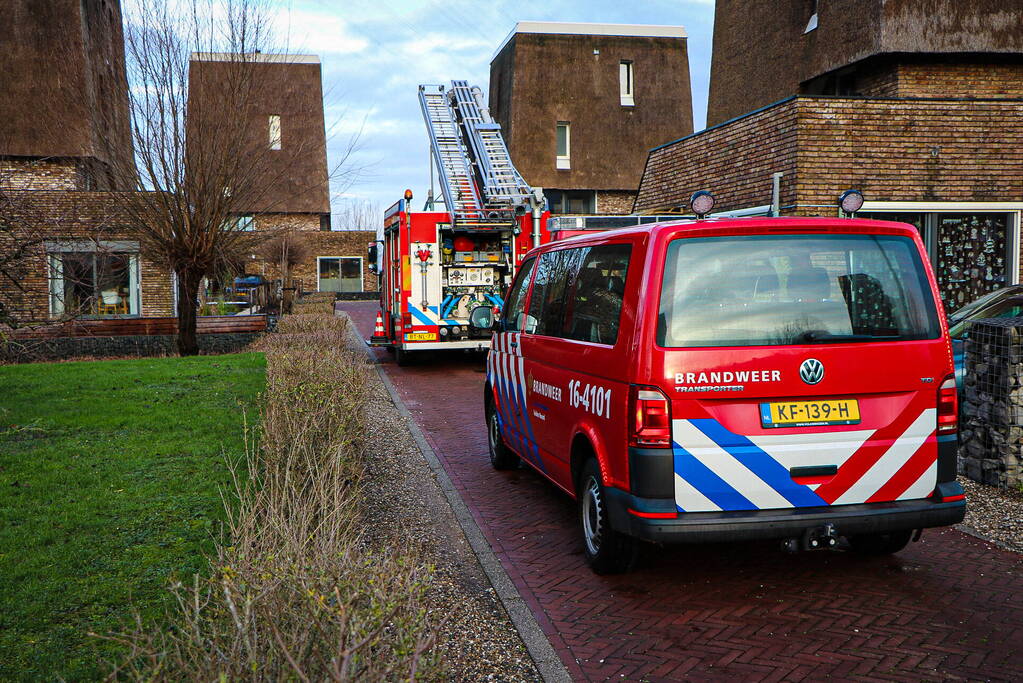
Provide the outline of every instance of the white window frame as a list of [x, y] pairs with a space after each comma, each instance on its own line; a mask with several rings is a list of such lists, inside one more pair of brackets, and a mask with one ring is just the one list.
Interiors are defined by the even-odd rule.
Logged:
[[620, 101], [622, 106], [635, 106], [634, 95], [634, 62], [630, 60], [621, 60], [619, 64]]
[[[339, 255], [337, 256], [317, 256], [316, 278], [317, 290], [319, 293], [321, 280], [320, 273], [320, 264], [321, 260], [334, 259], [357, 259], [359, 262], [359, 291], [365, 291], [365, 269], [364, 257], [360, 256]], [[339, 281], [340, 279], [340, 263], [339, 261]]]
[[269, 148], [272, 150], [282, 150], [282, 144], [281, 115], [273, 114], [268, 116], [268, 126]]
[[[57, 256], [67, 253], [114, 253], [125, 254], [129, 260], [129, 311], [128, 316], [139, 317], [143, 315], [141, 289], [141, 266], [138, 241], [102, 241], [74, 241], [44, 242], [46, 256], [48, 289], [48, 309], [51, 318], [58, 318], [64, 315], [64, 305], [58, 290], [58, 282], [63, 282], [63, 263]], [[103, 319], [109, 316], [89, 314], [85, 317]]]
[[[944, 213], [1005, 213], [1009, 215], [1009, 220], [1007, 242], [1009, 246], [1006, 265], [1007, 277], [1006, 285], [1020, 284], [1020, 260], [1021, 224], [1023, 224], [1023, 202], [924, 202], [902, 201], [865, 201], [857, 215], [867, 212]], [[926, 244], [930, 257], [934, 259], [936, 245]]]
[[[571, 123], [566, 121], [558, 121], [556, 124], [556, 134], [555, 138], [556, 154], [556, 169], [561, 170], [567, 170], [571, 169]], [[565, 134], [565, 154], [561, 155], [557, 153], [557, 131], [564, 126]]]

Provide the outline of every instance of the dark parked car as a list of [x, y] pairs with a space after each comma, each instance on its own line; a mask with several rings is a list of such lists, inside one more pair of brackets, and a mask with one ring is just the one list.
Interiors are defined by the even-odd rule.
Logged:
[[1018, 317], [1023, 316], [1023, 285], [1013, 285], [995, 291], [985, 295], [966, 305], [949, 315], [950, 335], [952, 339], [954, 364], [955, 364], [957, 385], [961, 390], [965, 363], [965, 341], [969, 336], [970, 329], [974, 321], [980, 319]]
[[241, 277], [235, 277], [232, 287], [228, 288], [229, 292], [237, 294], [243, 294], [254, 288], [267, 283], [267, 280], [261, 275], [249, 275]]

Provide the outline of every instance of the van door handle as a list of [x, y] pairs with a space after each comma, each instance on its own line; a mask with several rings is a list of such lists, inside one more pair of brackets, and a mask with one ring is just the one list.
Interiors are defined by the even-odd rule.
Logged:
[[509, 346], [512, 348], [517, 348], [518, 346], [518, 342], [513, 342], [515, 341], [511, 342], [510, 341]]

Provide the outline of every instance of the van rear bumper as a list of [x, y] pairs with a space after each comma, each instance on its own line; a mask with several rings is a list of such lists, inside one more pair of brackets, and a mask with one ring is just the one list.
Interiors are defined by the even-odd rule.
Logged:
[[[807, 530], [831, 523], [839, 535], [850, 536], [954, 525], [965, 518], [965, 500], [945, 502], [938, 498], [823, 507], [744, 511], [678, 513], [677, 518], [661, 519], [637, 516], [634, 511], [656, 514], [670, 501], [639, 498], [619, 489], [607, 488], [606, 495], [612, 526], [619, 531], [649, 541], [661, 543], [693, 543], [786, 538], [800, 536]], [[963, 491], [955, 481], [939, 485], [943, 497], [951, 497]]]

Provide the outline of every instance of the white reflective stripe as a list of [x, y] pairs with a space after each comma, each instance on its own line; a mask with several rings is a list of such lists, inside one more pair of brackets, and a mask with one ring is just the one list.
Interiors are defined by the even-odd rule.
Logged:
[[936, 459], [913, 485], [909, 487], [906, 492], [899, 496], [898, 500], [924, 498], [930, 495], [936, 487], [937, 465]]
[[674, 483], [675, 499], [677, 506], [688, 512], [719, 511], [721, 508], [716, 505], [680, 476], [676, 473], [674, 479]]
[[673, 439], [678, 444], [759, 509], [794, 507], [790, 502], [687, 420], [674, 420]]
[[799, 434], [746, 436], [750, 441], [786, 468], [820, 465], [842, 465], [861, 447], [874, 432], [874, 429], [844, 432], [820, 432]]
[[936, 409], [928, 409], [923, 411], [909, 427], [889, 448], [884, 454], [867, 472], [833, 503], [835, 505], [865, 502], [895, 475], [901, 467], [905, 464], [936, 429]]

